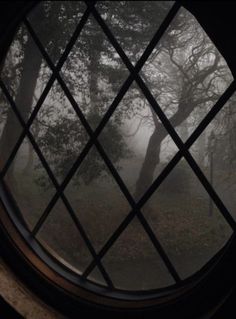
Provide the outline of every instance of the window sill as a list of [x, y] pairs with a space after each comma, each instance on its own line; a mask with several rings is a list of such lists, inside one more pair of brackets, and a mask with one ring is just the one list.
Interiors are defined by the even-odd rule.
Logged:
[[43, 319], [47, 318], [48, 319], [62, 319], [66, 317], [64, 317], [45, 304], [35, 295], [26, 288], [16, 277], [10, 270], [0, 258], [0, 293], [4, 300], [10, 305], [21, 315], [25, 318]]

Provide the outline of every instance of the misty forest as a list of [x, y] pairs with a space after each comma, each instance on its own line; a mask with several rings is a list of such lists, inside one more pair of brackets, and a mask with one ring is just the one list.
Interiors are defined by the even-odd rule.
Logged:
[[[225, 60], [195, 18], [185, 9], [181, 8], [152, 52], [139, 74], [182, 140], [186, 141], [231, 83], [233, 78]], [[226, 243], [232, 234], [232, 230], [185, 159], [182, 158], [141, 209], [148, 223], [162, 245], [181, 278], [187, 278], [203, 267]], [[99, 142], [135, 201], [139, 200], [178, 151], [177, 147], [139, 87], [134, 81], [98, 137]], [[130, 73], [96, 20], [91, 13], [60, 71], [60, 75], [93, 131], [97, 128]], [[103, 159], [97, 147], [93, 145], [63, 192], [85, 230], [97, 254], [132, 209]], [[89, 135], [76, 113], [58, 80], [56, 79], [30, 127], [31, 133], [59, 184], [63, 183], [68, 173], [90, 139]], [[146, 290], [172, 285], [174, 281], [139, 220], [135, 217], [101, 260], [116, 287], [129, 290]], [[226, 104], [191, 147], [189, 151], [233, 217], [236, 198], [232, 195], [236, 189], [236, 151], [235, 136], [236, 116], [235, 112], [236, 96], [232, 96]], [[26, 25], [22, 24], [18, 29], [1, 67], [1, 77], [25, 122], [29, 120], [34, 109], [52, 74], [51, 70], [34, 41]], [[97, 10], [134, 66], [137, 62], [173, 5], [172, 1], [101, 1], [96, 4]], [[17, 150], [15, 158], [7, 170], [5, 181], [28, 228], [32, 230], [45, 210], [56, 190], [27, 135]], [[28, 14], [28, 21], [55, 66], [59, 61], [86, 8], [83, 2], [43, 1]], [[36, 238], [45, 248], [68, 267], [79, 273], [83, 272], [91, 262], [93, 258], [61, 199], [59, 199], [37, 233]], [[5, 95], [1, 91], [0, 102], [0, 163], [2, 169], [24, 130]], [[95, 267], [87, 279], [106, 285], [99, 270]]]

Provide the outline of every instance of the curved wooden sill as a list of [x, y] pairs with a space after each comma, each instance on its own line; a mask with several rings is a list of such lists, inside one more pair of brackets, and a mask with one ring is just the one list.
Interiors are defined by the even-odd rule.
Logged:
[[26, 288], [22, 282], [20, 282], [3, 261], [4, 260], [0, 259], [0, 294], [6, 302], [10, 305], [21, 315], [27, 319], [65, 319], [65, 317], [58, 313], [40, 300], [40, 299]]

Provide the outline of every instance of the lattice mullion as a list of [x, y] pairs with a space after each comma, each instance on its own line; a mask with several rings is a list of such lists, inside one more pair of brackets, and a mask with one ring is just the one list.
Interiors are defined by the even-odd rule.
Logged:
[[[38, 231], [41, 226], [54, 206], [64, 190], [79, 167], [93, 145], [95, 140], [102, 131], [106, 124], [109, 120], [116, 108], [119, 103], [127, 91], [134, 80], [134, 76], [130, 75], [127, 79], [116, 97], [101, 121], [99, 125], [93, 134], [92, 134], [90, 139], [85, 146], [83, 150], [70, 170], [61, 185], [58, 192], [54, 196], [46, 208], [35, 227], [33, 231], [34, 235]], [[61, 77], [58, 71], [56, 71], [55, 67], [51, 61], [43, 46], [36, 35], [28, 21], [26, 19], [25, 23], [30, 33], [41, 52], [47, 62], [49, 66], [53, 71], [53, 75], [56, 76], [63, 90], [73, 107], [76, 109], [77, 104]], [[80, 117], [82, 123], [88, 131], [87, 122], [82, 113], [81, 112]]]
[[14, 147], [11, 153], [2, 170], [1, 174], [1, 178], [4, 178], [5, 174], [6, 176], [7, 171], [12, 163], [23, 141], [27, 134], [27, 132], [30, 128], [41, 107], [47, 96], [55, 80], [55, 76], [52, 75], [52, 76], [47, 84], [34, 109], [27, 123], [26, 124], [25, 128], [21, 134]]
[[[94, 7], [92, 9], [92, 13], [97, 21], [100, 25], [107, 36], [110, 42], [113, 46], [130, 72], [135, 75], [135, 80], [146, 98], [157, 115], [161, 121], [163, 125], [173, 140], [180, 151], [183, 151], [183, 155], [193, 171], [197, 177], [224, 217], [233, 229], [235, 229], [235, 223], [232, 222], [232, 217], [227, 209], [213, 188], [188, 150], [186, 150], [183, 142], [166, 116], [146, 85], [142, 78], [137, 73], [133, 73], [135, 68], [132, 64], [108, 27], [103, 19]], [[171, 20], [170, 17], [174, 17], [172, 11], [167, 18], [170, 24]], [[177, 6], [173, 12], [176, 13], [179, 7]], [[168, 27], [166, 24], [166, 28]]]
[[93, 7], [90, 1], [85, 1], [88, 8], [90, 8], [93, 15], [107, 37], [109, 41], [115, 49], [119, 55], [129, 71], [132, 73], [134, 68], [139, 68], [139, 72], [143, 66], [161, 38], [164, 34], [177, 13], [181, 6], [181, 2], [175, 2], [165, 18], [158, 29], [155, 33], [142, 55], [134, 67], [114, 36], [102, 17], [97, 10], [95, 5]]
[[[28, 136], [35, 150], [48, 174], [53, 183], [58, 191], [59, 186], [45, 159], [33, 137], [29, 129], [34, 120], [37, 115], [39, 110], [52, 86], [56, 78], [55, 74], [52, 75], [39, 100], [30, 118], [26, 124], [21, 117], [19, 112], [17, 108], [14, 104], [14, 101], [8, 98], [9, 101], [12, 106], [16, 114], [24, 129], [11, 155], [9, 160], [1, 173], [1, 178], [3, 178], [15, 156], [26, 135]], [[91, 9], [87, 9], [85, 12], [64, 51], [55, 69], [58, 73], [59, 72], [67, 58], [82, 29], [88, 18]], [[70, 214], [71, 217], [79, 230], [81, 235], [94, 259], [96, 260], [96, 253], [85, 232], [71, 206], [63, 193], [61, 197]], [[97, 264], [103, 276], [109, 287], [114, 287], [109, 276], [102, 265], [99, 260], [96, 264]]]
[[[146, 233], [163, 260], [167, 268], [177, 283], [180, 279], [175, 269], [154, 233], [143, 215], [141, 211], [136, 208], [136, 204], [133, 198], [124, 184], [118, 173], [115, 171], [118, 174], [114, 174], [114, 170], [112, 167], [110, 170], [117, 183], [129, 202], [132, 208], [136, 213], [138, 218]], [[117, 43], [109, 28], [101, 22], [103, 21], [100, 15], [94, 7], [92, 10], [92, 12], [95, 18], [101, 26], [108, 38], [112, 43], [115, 48], [118, 52], [120, 56], [123, 55], [123, 60], [125, 59], [129, 62], [125, 63], [127, 67], [132, 74], [134, 70], [129, 67], [131, 63], [119, 45], [116, 45]], [[174, 16], [178, 10], [179, 6], [177, 4], [172, 11], [168, 16], [152, 40], [149, 44], [148, 49], [152, 51], [155, 46], [156, 46], [157, 42], [161, 37], [172, 20]], [[109, 164], [105, 159], [106, 164], [110, 167], [110, 162]], [[129, 226], [127, 222], [126, 227]]]
[[[194, 131], [184, 144], [186, 149], [189, 149], [199, 137], [206, 128], [223, 107], [236, 90], [236, 81], [234, 80], [219, 99], [206, 116], [202, 120]], [[179, 162], [183, 156], [183, 150], [181, 151], [179, 150], [172, 159], [162, 171], [155, 180], [138, 202], [137, 206], [140, 210], [150, 198], [160, 185], [163, 181], [170, 173]], [[129, 213], [110, 237], [105, 244], [98, 253], [98, 257], [101, 259], [117, 239], [122, 232], [126, 227], [126, 226], [135, 216], [136, 214], [132, 209]], [[97, 265], [91, 262], [90, 264], [84, 272], [83, 276], [87, 277], [95, 267]], [[232, 229], [236, 230], [236, 224], [234, 220], [230, 214], [230, 224]]]
[[[79, 118], [81, 122], [84, 126], [90, 137], [90, 141], [86, 144], [90, 146], [89, 148], [85, 146], [86, 152], [82, 151], [83, 156], [83, 160], [94, 143], [98, 146], [100, 152], [101, 149], [102, 151], [102, 157], [106, 157], [107, 161], [109, 161], [108, 157], [105, 155], [105, 152], [100, 144], [96, 139], [98, 135], [93, 132], [91, 128], [77, 104], [70, 92], [68, 88], [62, 79], [59, 73], [59, 72], [56, 71], [55, 67], [40, 41], [35, 33], [32, 28], [28, 21], [25, 22], [25, 23], [30, 33], [45, 59], [52, 70], [56, 76], [58, 81], [71, 104]], [[48, 210], [47, 209], [47, 214], [41, 219], [40, 224], [36, 225], [36, 229], [34, 231], [35, 234], [39, 229], [47, 217], [50, 211]], [[71, 180], [67, 178], [67, 183]], [[77, 165], [77, 170], [79, 166], [79, 165]], [[81, 164], [82, 161], [80, 161], [80, 165]], [[72, 179], [73, 175], [71, 175]]]
[[[103, 117], [101, 121], [90, 140], [89, 140], [84, 149], [79, 156], [71, 169], [68, 173], [59, 190], [54, 196], [48, 206], [44, 212], [35, 228], [34, 232], [38, 231], [38, 230], [50, 211], [57, 201], [61, 194], [64, 190], [70, 181], [74, 174], [93, 145], [95, 140], [101, 132], [112, 115], [116, 108], [131, 85], [134, 80], [135, 74], [139, 74], [138, 73], [148, 58], [151, 53], [153, 49], [153, 42], [159, 40], [157, 37], [158, 31], [152, 39], [143, 54], [134, 68], [133, 71], [128, 77], [122, 86], [119, 92]], [[44, 48], [27, 20], [26, 19], [25, 23], [28, 29], [35, 41], [46, 61], [48, 61], [49, 66], [54, 70], [53, 74], [56, 74], [59, 82], [72, 105], [76, 106], [77, 104], [74, 100], [70, 92], [61, 78], [59, 72], [53, 68], [54, 66]], [[84, 116], [81, 118], [81, 122], [85, 125]], [[93, 6], [88, 7], [92, 10]]]
[[[60, 75], [56, 70], [49, 56], [43, 47], [41, 43], [28, 21], [24, 22], [44, 57], [50, 67], [56, 76], [58, 81], [71, 104], [90, 137], [92, 139], [94, 133], [75, 100], [74, 99], [65, 83], [62, 79]], [[137, 211], [137, 215], [145, 231], [160, 255], [163, 256], [163, 260], [172, 276], [176, 281], [180, 280], [178, 275], [174, 267], [171, 263], [168, 257], [165, 253], [160, 244], [158, 240], [145, 219], [141, 212]], [[136, 204], [124, 183], [99, 142], [95, 136], [94, 143], [98, 151], [105, 162], [113, 177], [133, 209], [136, 210], [135, 206]], [[43, 214], [43, 218], [40, 219], [34, 230], [34, 234], [41, 227], [50, 213], [53, 206], [51, 206], [49, 211], [47, 209], [47, 214]], [[56, 200], [54, 204], [55, 206]]]
[[[67, 86], [63, 80], [58, 72], [56, 72], [55, 67], [49, 56], [43, 48], [43, 47], [39, 40], [36, 36], [32, 29], [32, 28], [27, 22], [27, 27], [33, 37], [37, 42], [36, 41], [37, 44], [40, 48], [41, 53], [44, 55], [45, 59], [52, 70], [56, 75], [57, 79], [69, 101], [76, 113], [84, 127], [90, 137], [91, 140], [93, 140], [93, 145], [95, 145], [98, 151], [105, 162], [110, 171], [114, 178], [119, 181], [117, 182], [121, 189], [123, 186], [123, 192], [124, 194], [131, 206], [135, 204], [133, 198], [124, 184], [122, 180], [109, 158], [98, 140], [98, 135], [94, 132], [83, 114], [83, 113], [75, 100], [71, 94]], [[116, 177], [114, 177], [115, 173]]]
[[[62, 193], [61, 198], [68, 211], [70, 216], [79, 232], [92, 256], [94, 259], [106, 282], [110, 288], [114, 288], [111, 280], [100, 260], [97, 260], [96, 252], [87, 235], [83, 227], [69, 202], [64, 193]], [[60, 186], [59, 185], [46, 160], [35, 140], [31, 132], [27, 129], [27, 135], [42, 164], [51, 180], [57, 192]], [[16, 105], [4, 84], [0, 78], [0, 86], [11, 106], [21, 125], [25, 130], [26, 124], [19, 111]]]
[[185, 145], [177, 133], [172, 125], [153, 96], [150, 92], [143, 80], [139, 77], [137, 77], [136, 80], [146, 97], [155, 112], [161, 121], [163, 125], [181, 152], [183, 152], [183, 155], [189, 165], [205, 189], [221, 213], [232, 228], [236, 231], [236, 224], [233, 219], [231, 215], [210, 183], [192, 156], [188, 149], [186, 149]]
[[[142, 213], [137, 207], [135, 202], [133, 198], [122, 179], [104, 151], [101, 145], [100, 145], [96, 140], [95, 145], [100, 154], [103, 158], [113, 177], [131, 206], [132, 209], [135, 213], [148, 236], [151, 241], [159, 254], [163, 260], [167, 268], [172, 276], [175, 280], [176, 282], [180, 281], [180, 279], [175, 268], [169, 259], [156, 236], [149, 225]], [[129, 224], [129, 222], [126, 226], [126, 229]]]
[[[7, 161], [2, 170], [0, 175], [0, 179], [4, 178], [4, 177], [8, 170], [15, 157], [17, 152], [25, 137], [27, 132], [31, 126], [40, 109], [46, 98], [56, 78], [55, 74], [52, 74], [39, 99], [31, 115], [26, 124], [26, 128], [21, 134]], [[90, 13], [90, 9], [88, 8], [87, 8], [78, 25], [70, 40], [67, 45], [63, 53], [56, 66], [56, 70], [59, 72], [66, 60], [83, 27], [87, 20]]]
[[58, 185], [57, 181], [49, 166], [35, 140], [31, 132], [27, 129], [26, 124], [20, 113], [8, 90], [0, 78], [0, 86], [6, 98], [10, 104], [13, 111], [21, 125], [24, 130], [26, 130], [26, 135], [29, 139], [33, 147], [41, 161], [43, 166], [47, 172], [50, 177], [50, 178], [55, 186]]
[[[135, 203], [132, 197], [124, 183], [101, 145], [95, 137], [94, 144], [107, 166], [124, 195], [130, 204], [133, 210], [135, 210]], [[146, 221], [144, 222], [145, 219], [141, 212], [137, 211], [136, 212], [143, 227], [154, 246], [158, 251], [158, 253], [162, 256], [165, 264], [175, 280], [178, 281], [180, 280], [178, 275], [174, 267], [171, 263], [168, 257], [165, 253], [155, 235], [149, 226]], [[64, 82], [61, 78], [59, 74], [57, 74], [57, 78], [62, 87], [65, 93], [72, 105], [77, 114], [84, 126], [90, 137], [92, 138], [94, 133], [91, 128], [77, 104], [76, 102], [70, 93]], [[49, 215], [51, 210], [48, 210], [46, 215], [44, 215], [44, 218], [40, 220], [40, 224], [37, 224], [33, 232], [36, 233], [46, 220]], [[53, 64], [48, 55], [44, 52], [45, 57], [48, 63], [55, 73]], [[31, 27], [28, 25], [28, 30]], [[61, 196], [64, 195], [62, 191]], [[52, 209], [53, 206], [49, 207]], [[36, 44], [40, 45], [39, 43]], [[59, 188], [56, 189], [59, 190]]]
[[[184, 149], [188, 150], [196, 141], [211, 122], [224, 106], [225, 104], [235, 92], [236, 90], [236, 81], [234, 80], [226, 90], [208, 113], [202, 120], [195, 129], [184, 144]], [[140, 200], [140, 203], [141, 207], [143, 206], [156, 190], [155, 184], [157, 180], [159, 186], [159, 177], [157, 177], [157, 178], [150, 187], [149, 189], [143, 196]], [[164, 171], [166, 170], [170, 172], [177, 164], [179, 161], [183, 156], [183, 150], [179, 150], [172, 159], [169, 163], [164, 169]], [[232, 218], [233, 225], [236, 225], [235, 224]], [[234, 228], [234, 226], [230, 227]]]

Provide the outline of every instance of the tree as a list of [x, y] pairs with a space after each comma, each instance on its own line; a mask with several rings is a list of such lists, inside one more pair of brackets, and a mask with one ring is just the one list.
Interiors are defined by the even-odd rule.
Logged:
[[[107, 40], [100, 27], [94, 19], [91, 17], [85, 26], [62, 71], [62, 74], [74, 97], [83, 111], [88, 120], [90, 125], [95, 128], [106, 109], [111, 102], [122, 83], [127, 75], [127, 71], [122, 63], [120, 58]], [[135, 6], [128, 2], [114, 3], [102, 2], [98, 4], [98, 9], [107, 22], [114, 18], [115, 23], [113, 30], [116, 34], [118, 39], [125, 47], [131, 59], [136, 60], [148, 43], [151, 37], [150, 30], [153, 26], [150, 20], [145, 20], [151, 14], [152, 20], [160, 24], [170, 4], [160, 3], [158, 6], [158, 15], [152, 13], [152, 8], [149, 4], [146, 11], [142, 11], [142, 6], [137, 2]], [[136, 107], [132, 101], [137, 94], [136, 90], [132, 90], [129, 102], [122, 108], [117, 109], [114, 116], [110, 120], [104, 132], [100, 138], [108, 136], [110, 137], [105, 139], [105, 143], [111, 152], [109, 153], [114, 165], [123, 157], [128, 157], [130, 153], [125, 145], [121, 132], [119, 132], [119, 127], [124, 120], [125, 116], [132, 117], [133, 108]], [[48, 137], [51, 136], [49, 125], [45, 122], [43, 127], [48, 127], [47, 131], [43, 128], [40, 140], [40, 145], [44, 152], [52, 154], [47, 157], [51, 165], [58, 162], [56, 170], [58, 174], [62, 174], [63, 163], [68, 163], [67, 168], [72, 164], [72, 158], [76, 158], [74, 151], [68, 152], [68, 143], [61, 144], [61, 147], [65, 149], [57, 154], [71, 154], [69, 160], [62, 156], [60, 161], [55, 159], [55, 150], [54, 146], [58, 147], [57, 138], [61, 135], [55, 136], [55, 142]], [[126, 27], [127, 21], [130, 17], [133, 26], [139, 23], [138, 27], [132, 27], [132, 30]], [[103, 160], [99, 157], [100, 169], [104, 167]], [[70, 149], [76, 149], [75, 145], [70, 144]], [[69, 128], [67, 120], [65, 118], [65, 127]], [[130, 41], [133, 36], [138, 43]], [[45, 115], [40, 120], [42, 123], [46, 119]], [[43, 141], [50, 140], [51, 150], [49, 144]], [[89, 119], [97, 119], [96, 124]], [[70, 132], [73, 132], [73, 121], [71, 121], [72, 128]], [[114, 16], [121, 16], [122, 20]], [[152, 30], [152, 34], [156, 30]], [[97, 173], [99, 176], [99, 169]]]
[[[207, 36], [192, 15], [182, 8], [156, 47], [142, 70], [141, 75], [172, 124], [185, 139], [222, 93], [232, 78], [226, 64], [214, 45]], [[65, 81], [92, 128], [96, 127], [107, 108], [115, 96], [128, 73], [119, 56], [107, 40], [103, 32], [91, 17], [86, 24], [75, 46], [71, 52], [61, 72]], [[147, 104], [137, 87], [133, 86], [129, 90], [122, 102], [113, 115], [100, 139], [101, 143], [107, 144], [110, 150], [109, 154], [114, 164], [118, 164], [120, 159], [129, 156], [123, 129], [130, 117], [139, 123], [136, 132], [147, 126], [152, 131], [136, 184], [134, 195], [137, 200], [142, 195], [153, 180], [155, 170], [160, 161], [160, 151], [168, 135], [162, 124], [151, 106]], [[39, 135], [37, 140], [46, 157], [58, 176], [64, 176], [77, 156], [79, 151], [87, 140], [87, 134], [84, 130], [60, 87], [56, 84], [51, 91], [51, 95], [38, 115], [35, 124], [39, 125]], [[98, 2], [97, 8], [100, 13], [133, 63], [137, 61], [171, 6], [170, 2], [152, 2], [146, 1], [138, 2], [122, 1], [118, 2]], [[44, 2], [41, 6], [45, 17], [33, 25], [53, 61], [57, 61], [64, 47], [84, 10], [78, 3], [70, 2]], [[88, 173], [96, 162], [97, 175], [101, 175], [105, 167], [101, 158], [90, 153], [89, 165], [84, 172], [94, 178], [94, 174]], [[50, 39], [39, 29], [42, 25], [51, 30]], [[27, 95], [27, 105], [31, 104], [33, 89]], [[28, 78], [36, 78], [36, 68], [30, 73]], [[36, 9], [32, 19], [32, 24], [38, 15]], [[21, 83], [27, 76], [22, 72]], [[23, 93], [23, 86], [18, 91]], [[148, 111], [144, 113], [144, 105]], [[101, 140], [107, 136], [107, 141]], [[205, 147], [204, 139], [201, 145]]]
[[[5, 80], [6, 84], [10, 84], [10, 92], [15, 100], [16, 105], [17, 105], [24, 120], [27, 119], [31, 109], [33, 97], [33, 94], [35, 90], [38, 79], [40, 67], [42, 62], [42, 58], [38, 53], [31, 38], [24, 39], [25, 34], [23, 29], [20, 29], [15, 40], [15, 48], [13, 45], [12, 51], [16, 51], [13, 53], [10, 51], [5, 61], [1, 76]], [[5, 163], [17, 140], [21, 131], [21, 128], [18, 121], [11, 108], [8, 108], [6, 116], [6, 122], [2, 134], [0, 142], [1, 157], [2, 163]], [[9, 173], [9, 178], [12, 177], [13, 165], [10, 166]]]
[[[187, 119], [190, 131], [196, 124], [204, 115], [218, 98], [230, 81], [230, 76], [226, 65], [216, 48], [191, 14], [182, 9], [180, 13], [174, 20], [147, 62], [141, 75], [163, 109], [168, 115], [173, 127], [183, 126]], [[126, 70], [119, 57], [108, 43], [96, 22], [90, 20], [80, 37], [78, 46], [73, 51], [65, 73], [65, 77], [74, 96], [78, 96], [78, 92], [88, 91], [82, 97], [78, 97], [77, 101], [88, 118], [89, 113], [94, 112], [101, 117], [106, 103], [108, 89], [117, 92], [119, 85], [118, 78], [125, 74]], [[98, 10], [111, 28], [117, 39], [133, 62], [137, 61], [154, 32], [153, 27], [156, 23], [156, 12], [159, 12], [159, 24], [168, 9], [169, 4], [148, 2], [144, 4], [126, 2], [116, 3], [98, 3]], [[152, 182], [155, 170], [160, 161], [160, 153], [162, 142], [167, 136], [167, 132], [151, 107], [149, 105], [149, 115], [145, 114], [145, 121], [142, 112], [142, 97], [136, 87], [131, 87], [121, 107], [118, 107], [110, 122], [124, 124], [126, 117], [135, 117], [138, 109], [143, 125], [148, 125], [153, 129], [136, 185], [135, 198], [138, 199]], [[118, 158], [125, 157], [125, 152], [121, 152]], [[185, 129], [185, 134], [189, 133]], [[74, 79], [80, 79], [75, 82]]]
[[[17, 32], [10, 49], [1, 67], [1, 76], [8, 88], [24, 120], [28, 119], [32, 109], [33, 103], [38, 101], [38, 91], [44, 86], [49, 74], [46, 64], [33, 40], [23, 25], [22, 25]], [[39, 37], [43, 39], [43, 43], [54, 61], [56, 61], [56, 55], [63, 50], [65, 42], [75, 22], [67, 17], [72, 13], [70, 5], [68, 14], [59, 20], [53, 19], [53, 16], [58, 14], [58, 6], [51, 2], [44, 2], [45, 4], [37, 6], [37, 15], [34, 11], [29, 18], [32, 20]], [[1, 99], [1, 108], [3, 128], [0, 141], [1, 161], [2, 165], [4, 165], [17, 141], [22, 130], [21, 125], [6, 101], [2, 94]], [[8, 171], [9, 178], [13, 177], [14, 161]], [[29, 143], [29, 162], [26, 166], [32, 161], [32, 145]], [[66, 25], [67, 27], [63, 32], [59, 32], [62, 28], [63, 19], [68, 20]], [[62, 4], [59, 11], [63, 13], [63, 8], [68, 5]], [[52, 20], [54, 21], [54, 29], [49, 27]], [[73, 14], [76, 14], [75, 6], [73, 6]], [[52, 34], [47, 33], [49, 28], [52, 32]], [[51, 39], [51, 35], [54, 40], [52, 43]]]
[[[104, 104], [108, 104], [110, 97], [107, 90], [111, 93], [114, 88], [106, 80], [105, 74], [112, 63], [115, 68], [114, 61], [109, 62], [109, 57], [110, 51], [106, 52], [105, 47], [104, 35], [97, 27], [96, 23], [93, 19], [89, 19], [76, 44], [69, 56], [61, 73], [72, 94], [75, 98], [92, 128], [95, 128], [105, 110]], [[71, 167], [88, 138], [88, 136], [69, 102], [57, 82], [52, 88], [47, 99], [41, 109], [38, 115], [35, 123], [39, 123], [39, 136], [37, 141], [47, 160], [58, 178], [62, 179]], [[105, 138], [113, 150], [113, 154], [112, 158], [115, 163], [120, 157], [119, 152], [125, 153], [125, 145], [122, 140], [122, 136], [119, 131], [119, 120], [108, 124], [105, 130], [110, 138]], [[88, 166], [84, 166], [83, 180], [91, 180], [95, 175], [100, 176], [105, 167], [101, 157], [93, 151], [89, 153], [87, 162]], [[60, 11], [59, 16], [55, 16], [55, 20], [59, 20], [62, 14], [68, 18], [69, 12], [63, 10], [64, 6], [60, 6]], [[82, 15], [82, 13], [77, 12], [77, 15]], [[57, 46], [53, 43], [52, 47]], [[55, 108], [57, 111], [55, 115]]]
[[[188, 120], [188, 126], [194, 128], [199, 120], [198, 117], [202, 118], [217, 100], [230, 82], [231, 78], [226, 64], [214, 45], [207, 36], [194, 18], [186, 10], [181, 10], [181, 12], [173, 22], [161, 41], [159, 45], [153, 53], [155, 57], [149, 68], [145, 70], [145, 78], [149, 79], [148, 83], [153, 92], [165, 113], [169, 115], [169, 119], [172, 125], [176, 127], [183, 125], [184, 121]], [[163, 139], [167, 136], [167, 132], [152, 110], [151, 115], [153, 119], [154, 130], [148, 144], [146, 155], [144, 160], [136, 186], [135, 198], [139, 198], [151, 183], [153, 178], [154, 171], [160, 159], [160, 150]], [[156, 79], [152, 74], [159, 74], [160, 76]]]

